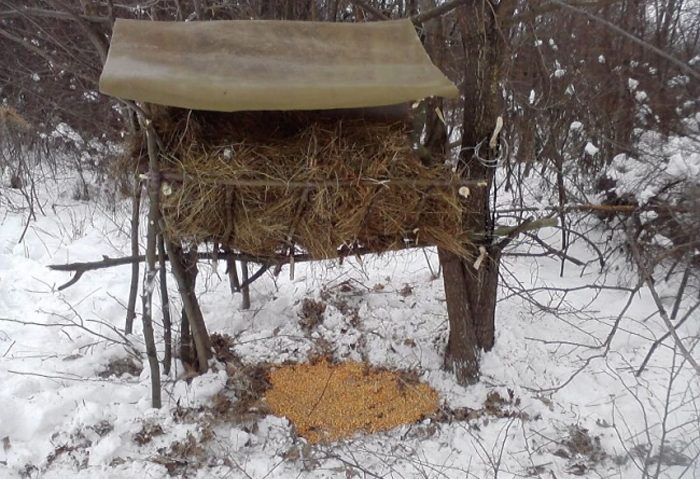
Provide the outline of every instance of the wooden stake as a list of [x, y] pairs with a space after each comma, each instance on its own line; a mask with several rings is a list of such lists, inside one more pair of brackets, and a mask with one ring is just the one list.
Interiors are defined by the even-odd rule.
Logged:
[[156, 238], [158, 225], [160, 185], [159, 177], [158, 150], [155, 137], [155, 133], [148, 119], [144, 119], [144, 124], [146, 128], [148, 153], [149, 159], [150, 180], [148, 184], [149, 206], [147, 231], [146, 262], [142, 291], [142, 300], [143, 306], [142, 317], [145, 346], [150, 369], [151, 383], [152, 407], [161, 408], [160, 369], [157, 357], [152, 320], [152, 305], [153, 293], [157, 271], [156, 266]]
[[189, 323], [189, 327], [195, 346], [197, 359], [199, 364], [199, 373], [205, 373], [208, 369], [208, 361], [211, 356], [211, 345], [209, 336], [195, 292], [196, 270], [196, 251], [185, 266], [185, 257], [182, 247], [179, 243], [167, 240], [165, 244], [170, 261], [173, 274], [176, 279], [183, 303], [183, 307]]
[[243, 284], [241, 288], [242, 296], [241, 308], [245, 310], [250, 309], [250, 301], [249, 280], [249, 276], [248, 261], [241, 261], [242, 279]]
[[[132, 263], [131, 274], [131, 281], [128, 300], [125, 327], [125, 334], [131, 334], [133, 331], [133, 322], [136, 315], [136, 303], [138, 292], [139, 273], [140, 267], [138, 263]], [[136, 178], [136, 184], [134, 188], [132, 203], [131, 230], [131, 252], [132, 256], [139, 256], [139, 219], [141, 192], [142, 190], [140, 181]]]
[[167, 289], [167, 274], [165, 256], [166, 256], [164, 242], [162, 233], [158, 235], [158, 249], [159, 271], [160, 289], [162, 308], [164, 336], [165, 350], [163, 360], [163, 370], [165, 375], [169, 375], [172, 361], [172, 332], [168, 290]]

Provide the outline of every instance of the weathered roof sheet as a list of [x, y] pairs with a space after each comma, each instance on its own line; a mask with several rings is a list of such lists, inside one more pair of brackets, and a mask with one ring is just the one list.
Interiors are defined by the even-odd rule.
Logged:
[[100, 92], [127, 99], [192, 109], [222, 111], [263, 110], [303, 110], [372, 107], [418, 100], [430, 96], [455, 97], [458, 89], [431, 62], [409, 20], [363, 23], [261, 21], [159, 22], [120, 19], [115, 22], [110, 50], [100, 80]]

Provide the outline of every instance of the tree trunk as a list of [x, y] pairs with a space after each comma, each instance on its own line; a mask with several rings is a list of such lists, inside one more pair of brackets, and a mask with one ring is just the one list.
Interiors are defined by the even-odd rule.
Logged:
[[487, 164], [497, 154], [497, 135], [493, 134], [501, 108], [500, 82], [505, 43], [508, 33], [501, 26], [501, 19], [511, 16], [516, 2], [508, 0], [500, 2], [476, 1], [457, 10], [457, 19], [466, 56], [464, 75], [464, 109], [462, 146], [460, 162], [468, 179], [486, 181], [488, 188], [473, 189], [464, 203], [465, 210], [464, 227], [471, 231], [485, 233], [484, 240], [470, 246], [470, 257], [465, 260], [445, 251], [438, 251], [444, 274], [444, 280], [450, 330], [444, 361], [445, 368], [454, 372], [459, 384], [471, 384], [479, 379], [479, 351], [488, 351], [494, 346], [495, 330], [495, 311], [497, 295], [500, 254], [499, 248], [492, 244], [491, 235], [493, 225], [489, 197], [495, 169]]
[[461, 258], [451, 253], [438, 249], [439, 258], [443, 271], [443, 276], [449, 323], [449, 336], [444, 358], [444, 366], [446, 370], [454, 372], [459, 384], [469, 384], [475, 382], [478, 377], [479, 365], [479, 349], [475, 333], [476, 328], [475, 319], [471, 313], [463, 262]]
[[190, 332], [190, 328], [186, 310], [183, 305], [181, 312], [180, 339], [179, 357], [186, 370], [198, 371], [197, 360], [195, 354], [195, 347]]
[[[479, 351], [488, 351], [493, 347], [495, 338], [495, 317], [500, 257], [497, 247], [483, 247], [485, 252], [477, 251], [473, 265], [452, 253], [439, 250], [439, 257], [442, 265], [450, 331], [443, 364], [447, 370], [455, 372], [459, 384], [470, 384], [478, 381], [479, 371]], [[474, 264], [478, 265], [479, 269], [475, 269]]]

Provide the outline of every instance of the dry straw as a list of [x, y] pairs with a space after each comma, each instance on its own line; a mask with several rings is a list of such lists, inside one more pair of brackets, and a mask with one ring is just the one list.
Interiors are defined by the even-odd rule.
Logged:
[[[194, 242], [215, 241], [239, 251], [267, 257], [304, 251], [315, 259], [337, 257], [340, 246], [380, 252], [414, 246], [436, 245], [463, 256], [468, 235], [462, 228], [463, 210], [458, 193], [460, 180], [441, 164], [425, 165], [411, 149], [408, 126], [403, 122], [387, 122], [306, 112], [281, 112], [220, 114], [169, 109], [157, 117], [155, 124], [165, 149], [161, 166], [166, 183], [161, 200], [167, 235], [175, 239]], [[141, 144], [133, 151], [145, 151]]]

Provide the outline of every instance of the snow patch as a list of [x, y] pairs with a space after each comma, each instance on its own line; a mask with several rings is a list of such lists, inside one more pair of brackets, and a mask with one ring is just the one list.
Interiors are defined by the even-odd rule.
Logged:
[[571, 123], [569, 128], [571, 132], [572, 131], [582, 131], [584, 126], [582, 122], [576, 120]]
[[589, 141], [590, 142], [587, 142], [584, 148], [585, 153], [590, 156], [595, 156], [600, 150], [599, 148]]

